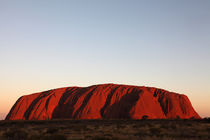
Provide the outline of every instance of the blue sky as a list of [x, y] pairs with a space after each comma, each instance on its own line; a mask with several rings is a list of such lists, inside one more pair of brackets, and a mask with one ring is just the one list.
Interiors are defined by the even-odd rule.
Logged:
[[0, 0], [0, 86], [0, 117], [6, 114], [17, 99], [19, 97], [23, 95], [59, 87], [72, 86], [86, 86], [94, 84], [107, 83], [118, 83], [151, 86], [157, 87], [185, 94], [189, 97], [193, 105], [200, 115], [209, 117], [210, 80], [210, 1], [206, 0], [201, 1], [197, 0], [147, 0], [143, 1], [139, 0], [59, 0], [14, 1]]

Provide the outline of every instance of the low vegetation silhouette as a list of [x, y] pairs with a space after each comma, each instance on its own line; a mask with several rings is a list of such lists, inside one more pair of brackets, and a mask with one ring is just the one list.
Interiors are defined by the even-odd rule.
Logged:
[[148, 115], [144, 115], [142, 120], [127, 120], [123, 119], [119, 120], [60, 120], [30, 121], [0, 121], [0, 140], [126, 140], [130, 139], [135, 140], [198, 140], [206, 140], [210, 139], [210, 118], [200, 119], [169, 119], [153, 120], [147, 119]]

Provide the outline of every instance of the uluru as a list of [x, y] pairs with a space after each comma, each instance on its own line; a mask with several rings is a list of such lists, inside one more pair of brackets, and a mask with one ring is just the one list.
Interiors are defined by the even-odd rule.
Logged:
[[95, 85], [87, 87], [70, 87], [54, 89], [47, 91], [42, 92], [23, 96], [18, 99], [8, 114], [5, 120], [40, 120], [63, 119], [140, 119], [144, 118], [153, 119], [174, 119], [178, 118], [183, 119], [188, 119], [192, 118], [199, 119], [200, 117], [196, 112], [192, 106], [190, 101], [186, 95], [152, 87], [136, 86], [129, 85], [107, 84], [102, 84], [100, 85]]

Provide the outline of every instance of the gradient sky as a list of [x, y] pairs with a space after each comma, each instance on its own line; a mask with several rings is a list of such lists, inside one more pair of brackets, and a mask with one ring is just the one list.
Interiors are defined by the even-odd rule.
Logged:
[[6, 0], [0, 0], [0, 119], [3, 119], [17, 99], [23, 95], [61, 87], [72, 86], [88, 86], [93, 84], [110, 83], [116, 83], [156, 87], [184, 94], [188, 96], [197, 112], [203, 117], [210, 116], [210, 11], [210, 0], [147, 0], [143, 1], [139, 0], [36, 0], [32, 1], [28, 0], [23, 1], [19, 0], [10, 1]]

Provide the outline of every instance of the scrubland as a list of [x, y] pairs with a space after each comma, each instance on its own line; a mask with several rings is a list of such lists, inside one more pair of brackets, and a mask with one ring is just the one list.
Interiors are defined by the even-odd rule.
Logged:
[[115, 120], [61, 120], [33, 121], [0, 121], [0, 140], [201, 140], [210, 140], [210, 120], [208, 117], [207, 119], [197, 120], [182, 120], [178, 119], [174, 120]]

